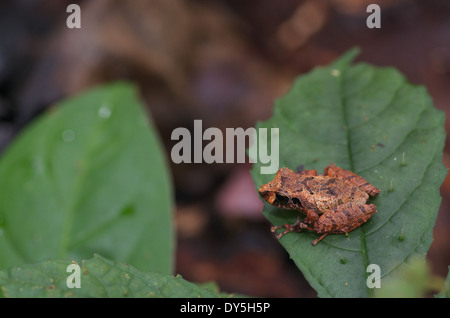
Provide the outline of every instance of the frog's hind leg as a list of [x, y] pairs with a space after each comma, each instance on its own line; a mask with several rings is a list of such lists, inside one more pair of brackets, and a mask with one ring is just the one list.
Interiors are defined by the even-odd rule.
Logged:
[[367, 194], [372, 197], [377, 196], [380, 190], [365, 180], [365, 179], [349, 170], [345, 170], [341, 168], [336, 166], [335, 164], [331, 164], [324, 169], [324, 172], [326, 176], [338, 178], [348, 181], [357, 186], [367, 193]]
[[314, 231], [323, 235], [317, 240], [313, 241], [313, 246], [322, 239], [328, 234], [345, 234], [355, 229], [367, 221], [376, 211], [375, 205], [371, 204], [366, 204], [360, 205], [353, 202], [350, 202], [339, 206], [335, 209], [329, 212], [323, 213], [314, 225]]
[[325, 233], [323, 234], [317, 239], [313, 241], [312, 240], [312, 244], [313, 246], [318, 245], [316, 244], [328, 235], [328, 234], [329, 233]]

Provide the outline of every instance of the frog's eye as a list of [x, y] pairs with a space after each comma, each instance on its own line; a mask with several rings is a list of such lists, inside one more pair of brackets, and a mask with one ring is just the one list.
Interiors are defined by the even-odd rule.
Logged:
[[297, 198], [293, 198], [292, 201], [293, 204], [299, 207], [303, 206], [302, 205], [299, 199]]
[[289, 198], [285, 196], [278, 194], [276, 194], [276, 199], [279, 204], [287, 204], [289, 200]]

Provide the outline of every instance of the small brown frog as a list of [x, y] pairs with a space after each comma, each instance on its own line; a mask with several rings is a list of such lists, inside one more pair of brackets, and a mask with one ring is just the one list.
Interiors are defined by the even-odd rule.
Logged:
[[259, 190], [260, 195], [269, 203], [275, 206], [291, 210], [297, 210], [307, 215], [302, 222], [299, 217], [295, 223], [272, 227], [272, 232], [284, 227], [285, 231], [277, 235], [278, 239], [290, 232], [297, 232], [307, 229], [322, 235], [311, 243], [315, 245], [329, 234], [346, 234], [366, 222], [376, 211], [376, 206], [372, 204], [365, 204], [370, 196], [377, 196], [380, 190], [355, 173], [338, 167], [334, 163], [324, 169], [324, 175], [318, 175], [316, 170], [306, 170], [294, 172], [288, 168], [281, 168], [277, 173], [273, 181], [261, 186]]

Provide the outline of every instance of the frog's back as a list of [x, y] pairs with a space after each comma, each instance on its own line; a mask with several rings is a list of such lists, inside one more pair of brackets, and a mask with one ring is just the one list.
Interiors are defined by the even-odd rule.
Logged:
[[306, 194], [309, 207], [310, 208], [321, 214], [342, 204], [349, 202], [355, 202], [364, 205], [368, 198], [368, 195], [358, 187], [345, 180], [338, 178], [323, 176], [313, 176], [311, 177], [305, 177], [302, 181], [305, 190], [309, 192], [309, 196], [307, 192]]

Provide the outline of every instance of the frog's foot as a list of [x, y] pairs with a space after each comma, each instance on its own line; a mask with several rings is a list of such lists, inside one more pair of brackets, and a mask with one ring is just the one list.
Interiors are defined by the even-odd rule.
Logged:
[[286, 234], [292, 232], [299, 232], [303, 230], [304, 229], [313, 230], [312, 228], [308, 227], [305, 223], [301, 222], [299, 216], [294, 224], [286, 224], [278, 226], [272, 226], [270, 231], [274, 232], [279, 229], [284, 229], [286, 230], [276, 235], [277, 239], [279, 239]]
[[328, 234], [329, 233], [325, 233], [323, 234], [318, 238], [313, 241], [312, 240], [312, 244], [313, 246], [318, 245], [316, 244], [328, 235]]
[[285, 229], [284, 231], [278, 234], [276, 234], [277, 239], [281, 239], [285, 234], [293, 232], [298, 232], [302, 230], [298, 225], [290, 224], [283, 224], [285, 225], [277, 226], [273, 226], [271, 227], [271, 231], [274, 232], [279, 229]]

